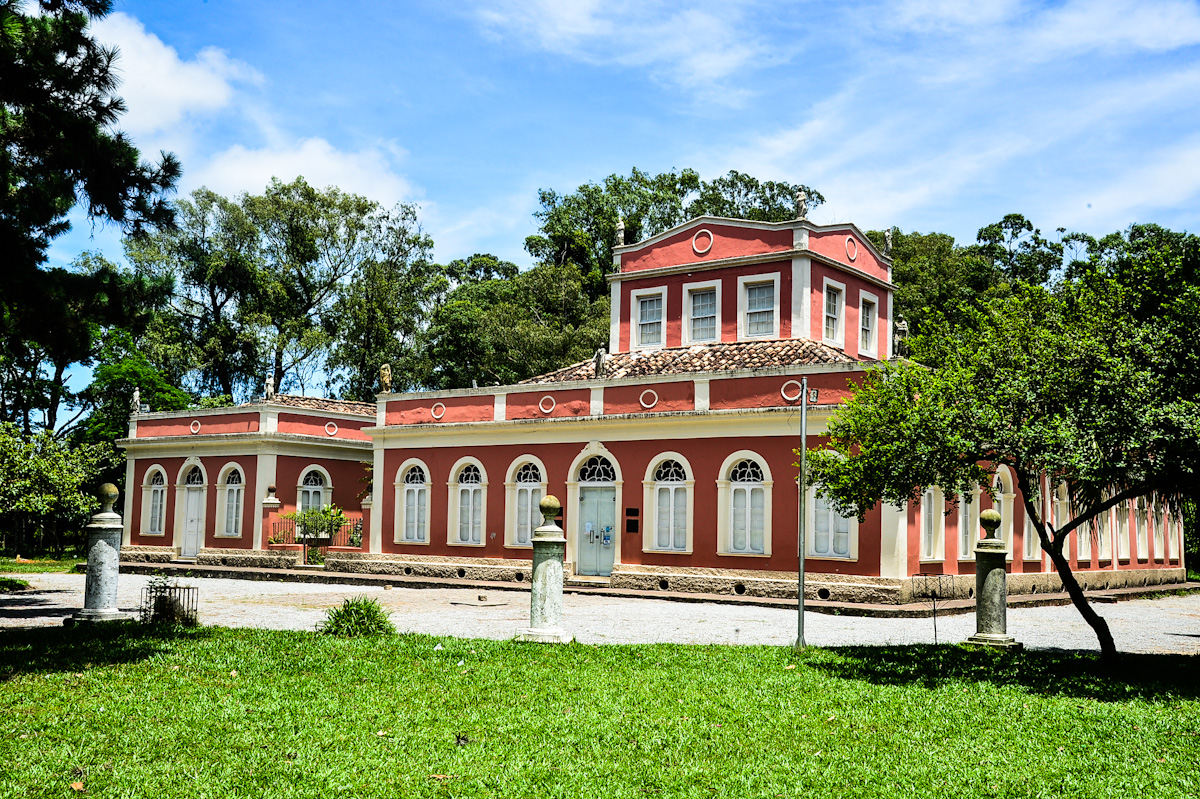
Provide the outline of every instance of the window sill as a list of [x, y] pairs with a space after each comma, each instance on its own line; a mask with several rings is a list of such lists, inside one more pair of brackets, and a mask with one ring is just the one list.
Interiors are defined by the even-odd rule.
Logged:
[[845, 351], [845, 346], [843, 342], [835, 340], [826, 339], [822, 339], [822, 344], [841, 350]]
[[147, 531], [139, 533], [139, 536], [146, 537], [165, 537], [165, 531], [157, 532], [153, 532]]
[[214, 538], [239, 539], [243, 536], [239, 533], [232, 534], [228, 533], [214, 533]]
[[514, 543], [505, 542], [504, 548], [511, 549], [532, 550], [532, 543], [528, 544]]
[[485, 542], [466, 542], [448, 541], [447, 546], [462, 547], [481, 548], [485, 546]]
[[739, 557], [762, 558], [767, 558], [771, 557], [771, 553], [767, 552], [762, 553], [750, 552], [740, 552], [718, 551], [717, 555], [721, 557]]
[[933, 558], [919, 558], [919, 564], [941, 564], [945, 563], [946, 558], [942, 557], [935, 557]]
[[859, 557], [828, 555], [820, 555], [810, 554], [805, 557], [806, 561], [814, 560], [819, 561], [844, 562], [857, 562]]
[[414, 546], [430, 546], [430, 541], [408, 540], [394, 540], [393, 543], [397, 545]]
[[[642, 552], [648, 554], [688, 555], [692, 555], [694, 551], [690, 548], [681, 550], [679, 549], [667, 549], [647, 548], [643, 547]], [[721, 554], [736, 554], [740, 555], [741, 553], [718, 553]]]

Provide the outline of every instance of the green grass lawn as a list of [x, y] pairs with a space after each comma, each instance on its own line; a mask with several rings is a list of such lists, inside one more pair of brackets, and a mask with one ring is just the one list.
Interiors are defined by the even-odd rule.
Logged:
[[14, 558], [8, 557], [0, 557], [0, 573], [35, 573], [58, 572], [71, 572], [77, 564], [86, 563], [86, 557], [71, 557], [56, 559], [47, 557], [30, 559], [19, 562]]
[[1131, 797], [1157, 799], [1200, 795], [1200, 664], [1187, 656], [1129, 656], [1112, 672], [1087, 655], [1037, 652], [1014, 655], [947, 646], [810, 650], [798, 658], [783, 648], [704, 646], [544, 646], [410, 635], [348, 640], [306, 633], [209, 628], [155, 631], [129, 624], [0, 632], [0, 798], [78, 796], [113, 797], [760, 797]]

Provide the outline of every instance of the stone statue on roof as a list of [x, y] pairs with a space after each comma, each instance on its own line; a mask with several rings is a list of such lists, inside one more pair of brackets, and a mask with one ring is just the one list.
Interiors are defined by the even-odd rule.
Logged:
[[141, 409], [140, 396], [140, 389], [136, 386], [133, 391], [130, 407], [131, 415], [135, 415], [139, 414]]
[[885, 255], [891, 256], [893, 247], [893, 227], [889, 227], [885, 232], [884, 236], [885, 242]]
[[808, 211], [808, 196], [806, 191], [802, 187], [798, 187], [795, 192], [796, 218], [799, 220], [806, 220]]
[[593, 359], [594, 373], [594, 377], [599, 378], [604, 376], [605, 365], [607, 358], [607, 351], [603, 348], [598, 348], [595, 353]]
[[626, 244], [625, 237], [625, 223], [622, 215], [618, 215], [615, 237], [616, 241], [616, 246], [622, 246]]
[[269, 401], [274, 399], [275, 393], [274, 374], [269, 372], [265, 380], [264, 389], [264, 398]]
[[392, 371], [389, 364], [385, 363], [380, 367], [380, 375], [381, 393], [392, 393]]

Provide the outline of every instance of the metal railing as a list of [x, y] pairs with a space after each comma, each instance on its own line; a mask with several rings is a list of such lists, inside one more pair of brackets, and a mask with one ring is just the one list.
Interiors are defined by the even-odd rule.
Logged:
[[332, 546], [361, 548], [363, 541], [363, 519], [354, 519], [340, 525], [329, 525], [309, 522], [299, 526], [294, 518], [274, 521], [269, 543], [280, 544], [303, 544], [303, 553], [302, 562], [307, 565], [319, 565], [324, 563], [328, 548]]

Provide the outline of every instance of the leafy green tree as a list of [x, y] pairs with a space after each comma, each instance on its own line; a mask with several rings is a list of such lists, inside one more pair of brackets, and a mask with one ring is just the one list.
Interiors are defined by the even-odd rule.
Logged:
[[[861, 516], [880, 501], [896, 504], [918, 500], [925, 487], [939, 485], [948, 496], [957, 496], [975, 485], [990, 487], [990, 476], [1000, 463], [1013, 469], [1030, 520], [1075, 606], [1095, 631], [1105, 658], [1115, 657], [1115, 644], [1105, 621], [1088, 605], [1063, 550], [1070, 534], [1087, 529], [1098, 515], [1129, 499], [1148, 496], [1176, 513], [1194, 492], [1200, 470], [1200, 345], [1193, 333], [1200, 321], [1200, 245], [1197, 238], [1148, 226], [1136, 226], [1089, 249], [1087, 260], [1074, 264], [1071, 278], [1051, 289], [1016, 282], [1011, 295], [966, 311], [969, 324], [932, 323], [913, 343], [915, 359], [938, 366], [931, 368], [910, 362], [891, 363], [872, 372], [829, 424], [829, 450], [812, 453], [810, 476], [839, 510]], [[1052, 523], [1043, 513], [1042, 478], [1067, 486], [1071, 518]]]
[[642, 240], [703, 214], [755, 219], [765, 221], [781, 221], [795, 217], [795, 189], [806, 188], [811, 209], [824, 200], [816, 190], [783, 182], [762, 181], [735, 171], [713, 181], [702, 181], [694, 170], [686, 169], [653, 175], [634, 168], [628, 176], [610, 175], [599, 184], [588, 183], [565, 195], [546, 189], [539, 191], [540, 210], [534, 214], [540, 224], [540, 232], [526, 239], [525, 248], [540, 264], [569, 264], [578, 269], [586, 295], [593, 301], [607, 293], [606, 275], [611, 271], [619, 221], [624, 224], [624, 243]]
[[99, 508], [95, 496], [98, 475], [118, 461], [111, 444], [89, 444], [72, 446], [45, 430], [26, 436], [12, 424], [0, 422], [0, 508], [0, 528], [4, 533], [6, 550], [20, 552], [53, 551], [60, 555], [68, 545], [81, 543], [80, 532], [89, 514]]
[[[419, 228], [416, 206], [402, 204], [377, 217], [374, 250], [352, 279], [342, 285], [333, 316], [337, 329], [328, 367], [337, 372], [342, 397], [371, 402], [379, 389], [378, 372], [382, 364], [391, 363], [397, 391], [416, 387], [414, 380], [419, 373], [423, 335], [430, 311], [445, 293], [448, 285], [446, 273], [430, 261], [433, 240]], [[456, 281], [481, 279], [492, 274], [487, 264], [469, 265], [459, 260], [446, 269]]]
[[195, 387], [198, 392], [243, 396], [248, 389], [261, 388], [258, 330], [249, 310], [262, 290], [263, 273], [260, 269], [258, 231], [240, 205], [203, 187], [193, 192], [190, 199], [177, 202], [177, 227], [148, 236], [126, 239], [126, 255], [140, 274], [175, 284], [165, 316], [169, 332], [160, 326], [156, 331], [170, 335], [173, 351], [185, 359], [184, 373], [195, 372], [198, 376]]
[[[7, 0], [0, 4], [0, 248], [8, 267], [0, 291], [0, 304], [7, 310], [39, 306], [54, 289], [38, 271], [51, 241], [69, 229], [68, 214], [79, 203], [91, 219], [114, 221], [133, 234], [172, 223], [172, 211], [164, 196], [174, 187], [181, 170], [175, 158], [164, 152], [156, 165], [143, 162], [137, 149], [115, 126], [125, 106], [115, 92], [119, 83], [116, 48], [105, 48], [89, 36], [88, 25], [111, 11], [111, 0], [41, 0], [38, 13], [26, 13], [22, 2]], [[0, 334], [8, 336], [19, 321], [5, 313]], [[17, 336], [32, 341], [37, 328], [18, 328]]]

